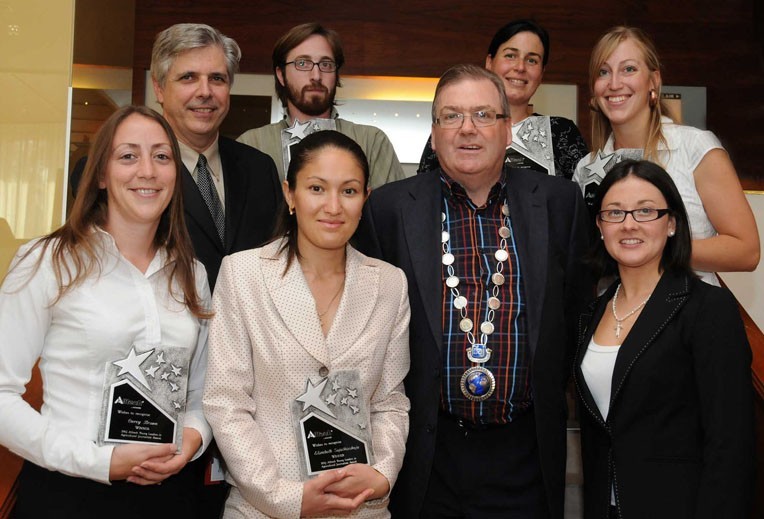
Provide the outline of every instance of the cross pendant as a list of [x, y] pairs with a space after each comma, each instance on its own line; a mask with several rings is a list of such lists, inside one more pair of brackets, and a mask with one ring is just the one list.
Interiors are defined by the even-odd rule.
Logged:
[[618, 338], [620, 337], [620, 332], [622, 327], [620, 323], [621, 322], [616, 322], [615, 331], [615, 337]]

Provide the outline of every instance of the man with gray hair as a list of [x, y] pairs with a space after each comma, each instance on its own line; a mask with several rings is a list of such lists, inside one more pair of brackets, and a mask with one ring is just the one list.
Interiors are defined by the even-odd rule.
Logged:
[[[270, 238], [278, 206], [282, 198], [280, 184], [274, 163], [267, 155], [249, 146], [221, 136], [219, 129], [229, 110], [231, 87], [238, 69], [241, 52], [237, 43], [214, 28], [203, 24], [176, 24], [157, 34], [152, 52], [151, 73], [154, 92], [163, 109], [163, 114], [177, 136], [181, 152], [183, 197], [186, 224], [197, 256], [206, 268], [211, 290], [214, 286], [223, 256], [258, 246]], [[221, 479], [220, 474], [216, 477], [214, 468], [220, 465], [213, 446], [211, 455], [189, 464], [188, 497], [197, 501], [198, 518], [216, 517], [220, 515], [227, 491], [225, 483], [204, 486], [205, 480]]]
[[197, 256], [206, 267], [211, 288], [213, 289], [223, 256], [260, 245], [270, 237], [282, 194], [274, 163], [266, 154], [220, 135], [218, 130], [229, 110], [231, 89], [242, 52], [236, 42], [208, 24], [174, 24], [157, 35], [152, 52], [151, 71], [153, 88], [165, 118], [174, 130], [180, 144], [183, 174], [182, 182], [186, 222]]
[[409, 282], [411, 368], [404, 385], [411, 402], [410, 429], [402, 471], [392, 492], [390, 509], [393, 517], [482, 517], [563, 518], [564, 505], [566, 447], [566, 388], [574, 345], [574, 327], [581, 301], [590, 293], [587, 274], [579, 263], [587, 243], [587, 216], [581, 194], [570, 181], [527, 169], [512, 169], [504, 164], [505, 149], [511, 142], [511, 122], [502, 80], [491, 71], [472, 65], [458, 65], [446, 71], [437, 85], [432, 114], [432, 143], [442, 167], [374, 190], [368, 200], [357, 236], [359, 250], [400, 267]]
[[316, 131], [329, 129], [336, 130], [350, 137], [360, 145], [367, 157], [370, 168], [369, 186], [374, 189], [386, 183], [404, 178], [404, 173], [390, 141], [383, 131], [373, 126], [358, 124], [340, 118], [334, 107], [337, 87], [341, 86], [339, 71], [344, 63], [344, 54], [338, 34], [317, 23], [306, 23], [294, 27], [278, 39], [274, 47], [272, 56], [275, 90], [283, 105], [284, 117], [282, 121], [247, 131], [239, 137], [239, 141], [258, 148], [271, 156], [275, 162], [282, 181], [288, 168], [291, 147], [307, 135]]

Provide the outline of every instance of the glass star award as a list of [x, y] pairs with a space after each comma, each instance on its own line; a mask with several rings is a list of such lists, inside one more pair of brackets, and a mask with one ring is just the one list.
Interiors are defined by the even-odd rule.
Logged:
[[285, 175], [288, 169], [291, 159], [291, 147], [299, 142], [307, 136], [318, 131], [329, 130], [336, 130], [336, 121], [333, 119], [311, 119], [305, 122], [301, 122], [295, 119], [292, 126], [281, 131], [282, 155]]
[[291, 409], [297, 434], [301, 461], [301, 474], [304, 480], [325, 471], [342, 467], [352, 463], [373, 463], [369, 422], [370, 414], [362, 396], [359, 371], [353, 370], [336, 372], [314, 382], [309, 378], [306, 382], [305, 391], [292, 402]]
[[191, 352], [188, 348], [162, 346], [150, 348], [133, 345], [125, 357], [106, 363], [101, 416], [99, 427], [99, 444], [130, 443], [147, 443], [152, 444], [175, 443], [179, 450], [181, 446], [188, 385], [188, 370]]

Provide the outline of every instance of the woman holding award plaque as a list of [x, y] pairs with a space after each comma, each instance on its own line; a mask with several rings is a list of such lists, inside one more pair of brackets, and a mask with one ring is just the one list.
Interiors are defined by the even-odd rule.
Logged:
[[[137, 517], [148, 511], [153, 515], [192, 513], [183, 476], [175, 476], [190, 459], [201, 454], [212, 436], [200, 407], [205, 365], [209, 292], [205, 269], [195, 258], [184, 223], [181, 199], [179, 146], [170, 128], [160, 115], [145, 107], [128, 106], [115, 112], [103, 125], [96, 136], [84, 174], [81, 195], [76, 198], [71, 214], [62, 228], [21, 248], [0, 288], [0, 443], [27, 460], [19, 479], [19, 491], [14, 518]], [[43, 385], [43, 404], [39, 413], [21, 398], [38, 358]]]
[[408, 330], [409, 308], [405, 275], [398, 268], [361, 254], [347, 243], [357, 228], [368, 193], [369, 167], [361, 148], [351, 139], [338, 132], [329, 130], [310, 134], [292, 148], [292, 158], [283, 187], [285, 202], [274, 241], [258, 249], [233, 254], [223, 260], [213, 302], [215, 316], [211, 323], [209, 360], [203, 406], [226, 464], [231, 489], [223, 515], [228, 518], [324, 516], [389, 517], [386, 498], [394, 484], [403, 459], [408, 430], [409, 402], [402, 385], [409, 368]]
[[678, 190], [665, 170], [652, 162], [627, 160], [616, 165], [603, 180], [596, 195], [597, 226], [602, 238], [596, 242], [595, 263], [606, 277], [616, 275], [616, 280], [579, 320], [584, 324], [574, 365], [575, 386], [579, 397], [584, 484], [584, 514], [586, 518], [689, 518], [750, 517], [754, 472], [753, 389], [751, 379], [751, 353], [735, 299], [729, 291], [700, 281], [690, 268], [691, 240], [688, 218]]

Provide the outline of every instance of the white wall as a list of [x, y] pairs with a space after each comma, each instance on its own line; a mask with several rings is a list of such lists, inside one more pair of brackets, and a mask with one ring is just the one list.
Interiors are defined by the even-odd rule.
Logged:
[[[722, 273], [721, 277], [760, 329], [764, 331], [764, 261], [761, 261], [758, 267], [754, 272], [736, 273]], [[758, 226], [760, 241], [764, 245], [764, 192], [747, 193], [747, 198], [753, 210]]]

